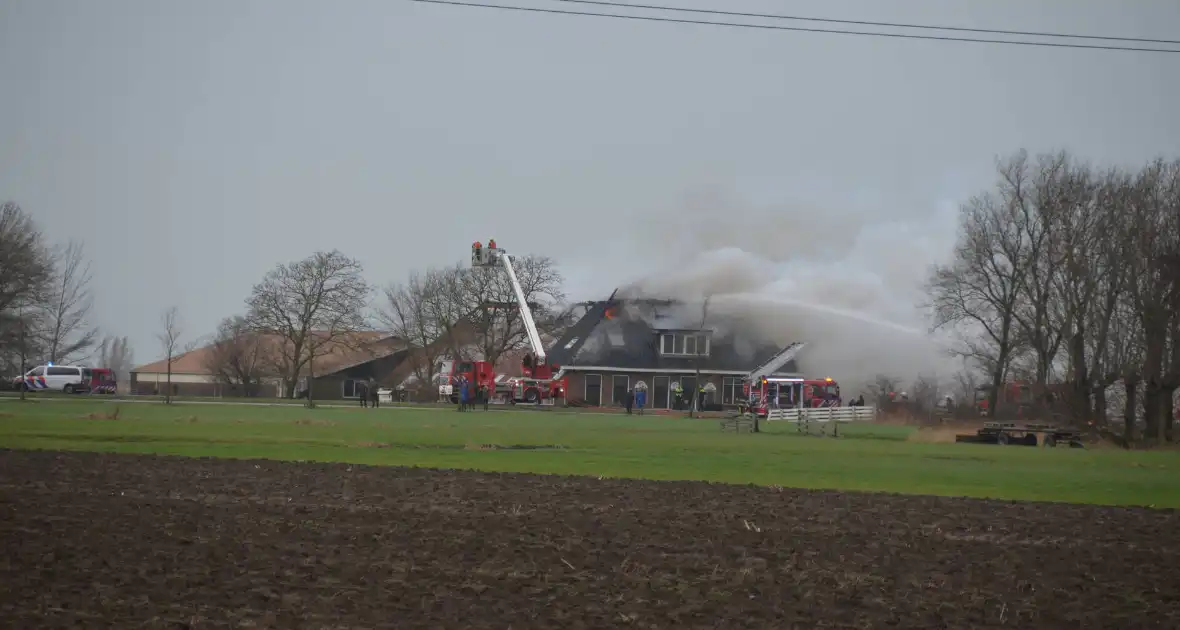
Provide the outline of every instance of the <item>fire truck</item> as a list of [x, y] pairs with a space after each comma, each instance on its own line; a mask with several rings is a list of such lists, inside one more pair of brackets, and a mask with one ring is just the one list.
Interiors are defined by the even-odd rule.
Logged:
[[[1025, 417], [1031, 410], [1035, 401], [1033, 389], [1028, 382], [1021, 381], [1015, 381], [1002, 384], [997, 397], [997, 413], [1003, 415], [1014, 415], [1018, 417]], [[976, 388], [974, 392], [974, 404], [980, 416], [989, 416], [989, 399], [993, 388], [989, 385], [984, 385]]]
[[[502, 268], [512, 286], [531, 351], [522, 360], [522, 377], [510, 377], [499, 382], [493, 365], [486, 361], [453, 361], [450, 375], [450, 384], [455, 384], [461, 376], [476, 388], [484, 386], [498, 397], [502, 397], [514, 404], [519, 403], [552, 405], [567, 392], [568, 378], [560, 366], [548, 363], [547, 355], [525, 294], [516, 274], [511, 256], [492, 239], [485, 248], [481, 242], [474, 242], [471, 249], [471, 262], [473, 267]], [[457, 400], [457, 392], [452, 395], [452, 400]]]
[[830, 378], [818, 379], [809, 379], [794, 377], [776, 377], [772, 375], [794, 358], [806, 346], [805, 342], [796, 342], [791, 344], [746, 375], [743, 388], [750, 410], [760, 416], [765, 418], [771, 409], [797, 407], [815, 408], [841, 405], [841, 400], [839, 384]]
[[91, 368], [90, 390], [92, 394], [102, 394], [113, 395], [117, 393], [117, 378], [113, 370], [106, 368]]

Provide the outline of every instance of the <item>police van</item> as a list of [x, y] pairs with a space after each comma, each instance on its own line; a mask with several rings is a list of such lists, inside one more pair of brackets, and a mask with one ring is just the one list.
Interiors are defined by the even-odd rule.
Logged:
[[17, 388], [27, 391], [57, 391], [69, 394], [88, 392], [90, 388], [91, 372], [89, 368], [74, 366], [49, 365], [39, 366], [26, 373]]

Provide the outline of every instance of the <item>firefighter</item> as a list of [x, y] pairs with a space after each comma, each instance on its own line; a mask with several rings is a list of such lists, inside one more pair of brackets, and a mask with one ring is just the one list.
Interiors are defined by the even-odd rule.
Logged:
[[489, 407], [490, 395], [490, 391], [488, 386], [485, 384], [480, 386], [480, 394], [482, 401], [484, 411], [488, 411]]
[[681, 410], [683, 403], [683, 393], [679, 381], [673, 381], [672, 386], [674, 402], [674, 410]]

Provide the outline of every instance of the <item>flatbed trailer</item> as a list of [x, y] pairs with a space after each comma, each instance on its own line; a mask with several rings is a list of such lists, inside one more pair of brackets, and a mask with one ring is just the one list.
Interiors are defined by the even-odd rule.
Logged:
[[1077, 430], [1042, 424], [1019, 424], [1011, 422], [988, 421], [974, 434], [956, 434], [956, 442], [965, 443], [1035, 446], [1040, 444], [1046, 447], [1054, 447], [1060, 444], [1066, 444], [1073, 448], [1084, 448], [1082, 434]]

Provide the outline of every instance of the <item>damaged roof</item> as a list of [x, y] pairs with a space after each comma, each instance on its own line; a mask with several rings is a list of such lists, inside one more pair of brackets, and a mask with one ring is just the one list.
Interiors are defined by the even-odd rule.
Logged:
[[[696, 370], [698, 358], [681, 356], [666, 356], [660, 353], [660, 336], [662, 332], [700, 330], [671, 316], [657, 304], [613, 300], [590, 303], [584, 316], [567, 330], [563, 336], [549, 349], [547, 358], [550, 363], [569, 368], [588, 367], [624, 370], [660, 370], [679, 371]], [[708, 356], [699, 357], [701, 372], [749, 372], [783, 349], [776, 345], [756, 342], [742, 335], [739, 326], [728, 332], [711, 332], [710, 337], [710, 351]], [[793, 373], [797, 371], [796, 361], [791, 361], [778, 373]], [[715, 318], [709, 324], [717, 324]]]

